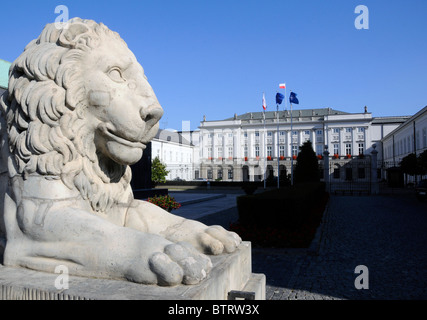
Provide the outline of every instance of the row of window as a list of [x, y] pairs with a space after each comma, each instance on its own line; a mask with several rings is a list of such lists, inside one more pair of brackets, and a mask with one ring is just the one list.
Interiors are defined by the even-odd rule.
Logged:
[[[227, 176], [228, 180], [232, 180], [233, 178], [233, 169], [231, 168], [227, 170]], [[208, 169], [207, 172], [207, 179], [212, 180], [213, 178], [213, 171], [212, 169]], [[221, 169], [220, 168], [217, 172], [217, 179], [223, 180], [223, 170]]]
[[[345, 155], [353, 155], [352, 143], [345, 143]], [[358, 143], [358, 154], [364, 154], [365, 150], [365, 143]], [[333, 144], [333, 154], [341, 154], [340, 149], [340, 144]], [[316, 155], [323, 155], [323, 145], [316, 145]], [[255, 157], [260, 157], [260, 146], [255, 144], [254, 149], [254, 153]], [[217, 157], [221, 158], [224, 157], [223, 151], [223, 147], [217, 147]], [[267, 146], [267, 156], [273, 157], [273, 146]], [[292, 155], [298, 155], [299, 147], [293, 144], [292, 149]], [[279, 148], [279, 156], [285, 156], [285, 146], [281, 145]], [[227, 157], [233, 157], [233, 147], [228, 147], [227, 152]], [[213, 159], [212, 147], [208, 147], [208, 157]], [[244, 152], [244, 157], [248, 157], [249, 155], [247, 146], [244, 146], [243, 150]]]
[[[167, 161], [186, 162], [191, 163], [192, 161], [192, 155], [187, 153], [188, 154], [186, 154], [182, 152], [178, 152], [168, 151], [164, 150], [163, 155], [163, 159], [160, 160]], [[155, 157], [159, 157], [160, 159], [160, 151], [158, 148], [155, 152], [155, 155], [152, 155]]]
[[[365, 128], [363, 127], [357, 127], [356, 129], [358, 133], [363, 133], [365, 132]], [[353, 132], [353, 128], [349, 127], [348, 128], [344, 128], [345, 132], [349, 133]], [[334, 128], [332, 129], [333, 133], [339, 133], [341, 129], [342, 128]], [[312, 131], [308, 130], [303, 130], [303, 134], [306, 135], [310, 135]], [[323, 130], [318, 129], [316, 132], [317, 135], [323, 135]], [[297, 136], [300, 132], [295, 130], [291, 132], [293, 136]], [[274, 132], [272, 131], [267, 131], [267, 136], [272, 137]], [[279, 131], [279, 135], [282, 136], [286, 135], [286, 131]], [[255, 137], [259, 137], [260, 135], [260, 131], [255, 131]], [[214, 137], [214, 133], [209, 133], [207, 137], [212, 138]], [[222, 139], [223, 135], [223, 134], [218, 132], [217, 137]], [[233, 136], [233, 133], [229, 133], [226, 135], [230, 138], [234, 137]], [[248, 132], [244, 132], [243, 135], [246, 139], [248, 136]]]
[[[345, 168], [344, 172], [345, 176], [341, 178], [341, 169], [339, 168], [334, 168], [333, 174], [333, 178], [336, 179], [340, 179], [344, 178], [346, 180], [353, 180], [353, 169], [351, 168]], [[357, 169], [356, 173], [357, 175], [356, 179], [365, 179], [366, 177], [366, 169], [362, 167]], [[231, 168], [227, 169], [227, 176], [228, 180], [232, 180], [233, 178], [233, 170], [234, 169]], [[221, 179], [221, 181], [224, 177], [223, 173], [224, 175], [223, 169], [218, 169], [217, 172], [217, 179]], [[213, 169], [208, 169], [207, 172], [207, 179], [213, 180]]]
[[[414, 138], [413, 134], [399, 139], [395, 139], [394, 152], [396, 156], [404, 155], [410, 153], [412, 153], [416, 150], [423, 149], [427, 148], [427, 128], [423, 128], [421, 132], [421, 138], [420, 135], [420, 130], [416, 131], [416, 137], [415, 141], [416, 147], [414, 144]], [[384, 151], [385, 155], [385, 158], [389, 158], [393, 157], [393, 145], [391, 144], [386, 146]]]

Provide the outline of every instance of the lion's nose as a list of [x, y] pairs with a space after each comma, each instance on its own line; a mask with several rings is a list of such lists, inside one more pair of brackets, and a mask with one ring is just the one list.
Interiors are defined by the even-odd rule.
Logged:
[[147, 126], [151, 128], [152, 127], [160, 120], [164, 112], [161, 106], [157, 103], [154, 104], [147, 107], [142, 107], [140, 111], [141, 116], [142, 118], [145, 122]]

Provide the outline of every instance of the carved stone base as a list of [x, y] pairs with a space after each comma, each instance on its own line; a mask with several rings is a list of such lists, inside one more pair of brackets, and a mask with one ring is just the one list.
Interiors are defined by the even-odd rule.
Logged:
[[116, 280], [99, 279], [69, 276], [68, 283], [68, 289], [56, 289], [55, 282], [60, 282], [56, 279], [64, 278], [64, 274], [52, 274], [20, 268], [11, 268], [0, 265], [0, 300], [80, 300], [84, 299], [103, 300], [223, 300], [228, 298], [231, 291], [231, 296], [236, 296], [236, 291], [252, 292], [254, 294], [242, 294], [246, 297], [249, 296], [258, 299], [265, 299], [265, 290], [266, 280], [265, 275], [251, 273], [251, 242], [243, 242], [234, 253], [211, 257], [213, 268], [206, 279], [197, 285], [168, 287], [145, 285]]

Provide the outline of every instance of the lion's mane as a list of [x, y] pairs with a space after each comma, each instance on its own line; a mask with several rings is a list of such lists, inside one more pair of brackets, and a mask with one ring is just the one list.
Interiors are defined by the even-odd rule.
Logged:
[[94, 132], [88, 132], [84, 115], [84, 111], [87, 106], [87, 95], [81, 80], [85, 73], [79, 66], [79, 60], [84, 53], [90, 50], [94, 50], [104, 37], [113, 37], [126, 45], [117, 33], [110, 30], [104, 25], [93, 21], [75, 18], [68, 21], [68, 28], [74, 28], [72, 37], [63, 28], [59, 28], [53, 23], [46, 26], [39, 37], [28, 44], [22, 54], [15, 60], [10, 69], [8, 90], [2, 95], [0, 102], [2, 115], [6, 120], [10, 158], [8, 169], [10, 176], [21, 175], [25, 178], [31, 175], [41, 175], [53, 179], [60, 179], [70, 188], [76, 187], [84, 199], [89, 200], [94, 210], [104, 212], [121, 199], [128, 187], [131, 177], [130, 167], [117, 164], [112, 168], [105, 165], [96, 150], [94, 142]]

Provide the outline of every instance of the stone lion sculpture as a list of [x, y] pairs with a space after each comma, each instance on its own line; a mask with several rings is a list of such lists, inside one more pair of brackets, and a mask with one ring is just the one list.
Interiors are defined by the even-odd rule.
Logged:
[[54, 23], [46, 25], [38, 39], [31, 41], [10, 68], [8, 90], [1, 96], [1, 103], [0, 248], [4, 265], [24, 267], [52, 273], [58, 265], [66, 265], [71, 275], [127, 280], [144, 284], [170, 286], [180, 284], [195, 284], [204, 279], [213, 265], [206, 254], [219, 254], [233, 252], [242, 241], [239, 236], [218, 226], [209, 227], [196, 221], [181, 218], [145, 201], [135, 200], [130, 186], [131, 174], [130, 165], [141, 159], [145, 146], [156, 134], [163, 111], [139, 63], [120, 36], [101, 23], [75, 18], [68, 21], [68, 28], [57, 28]]

